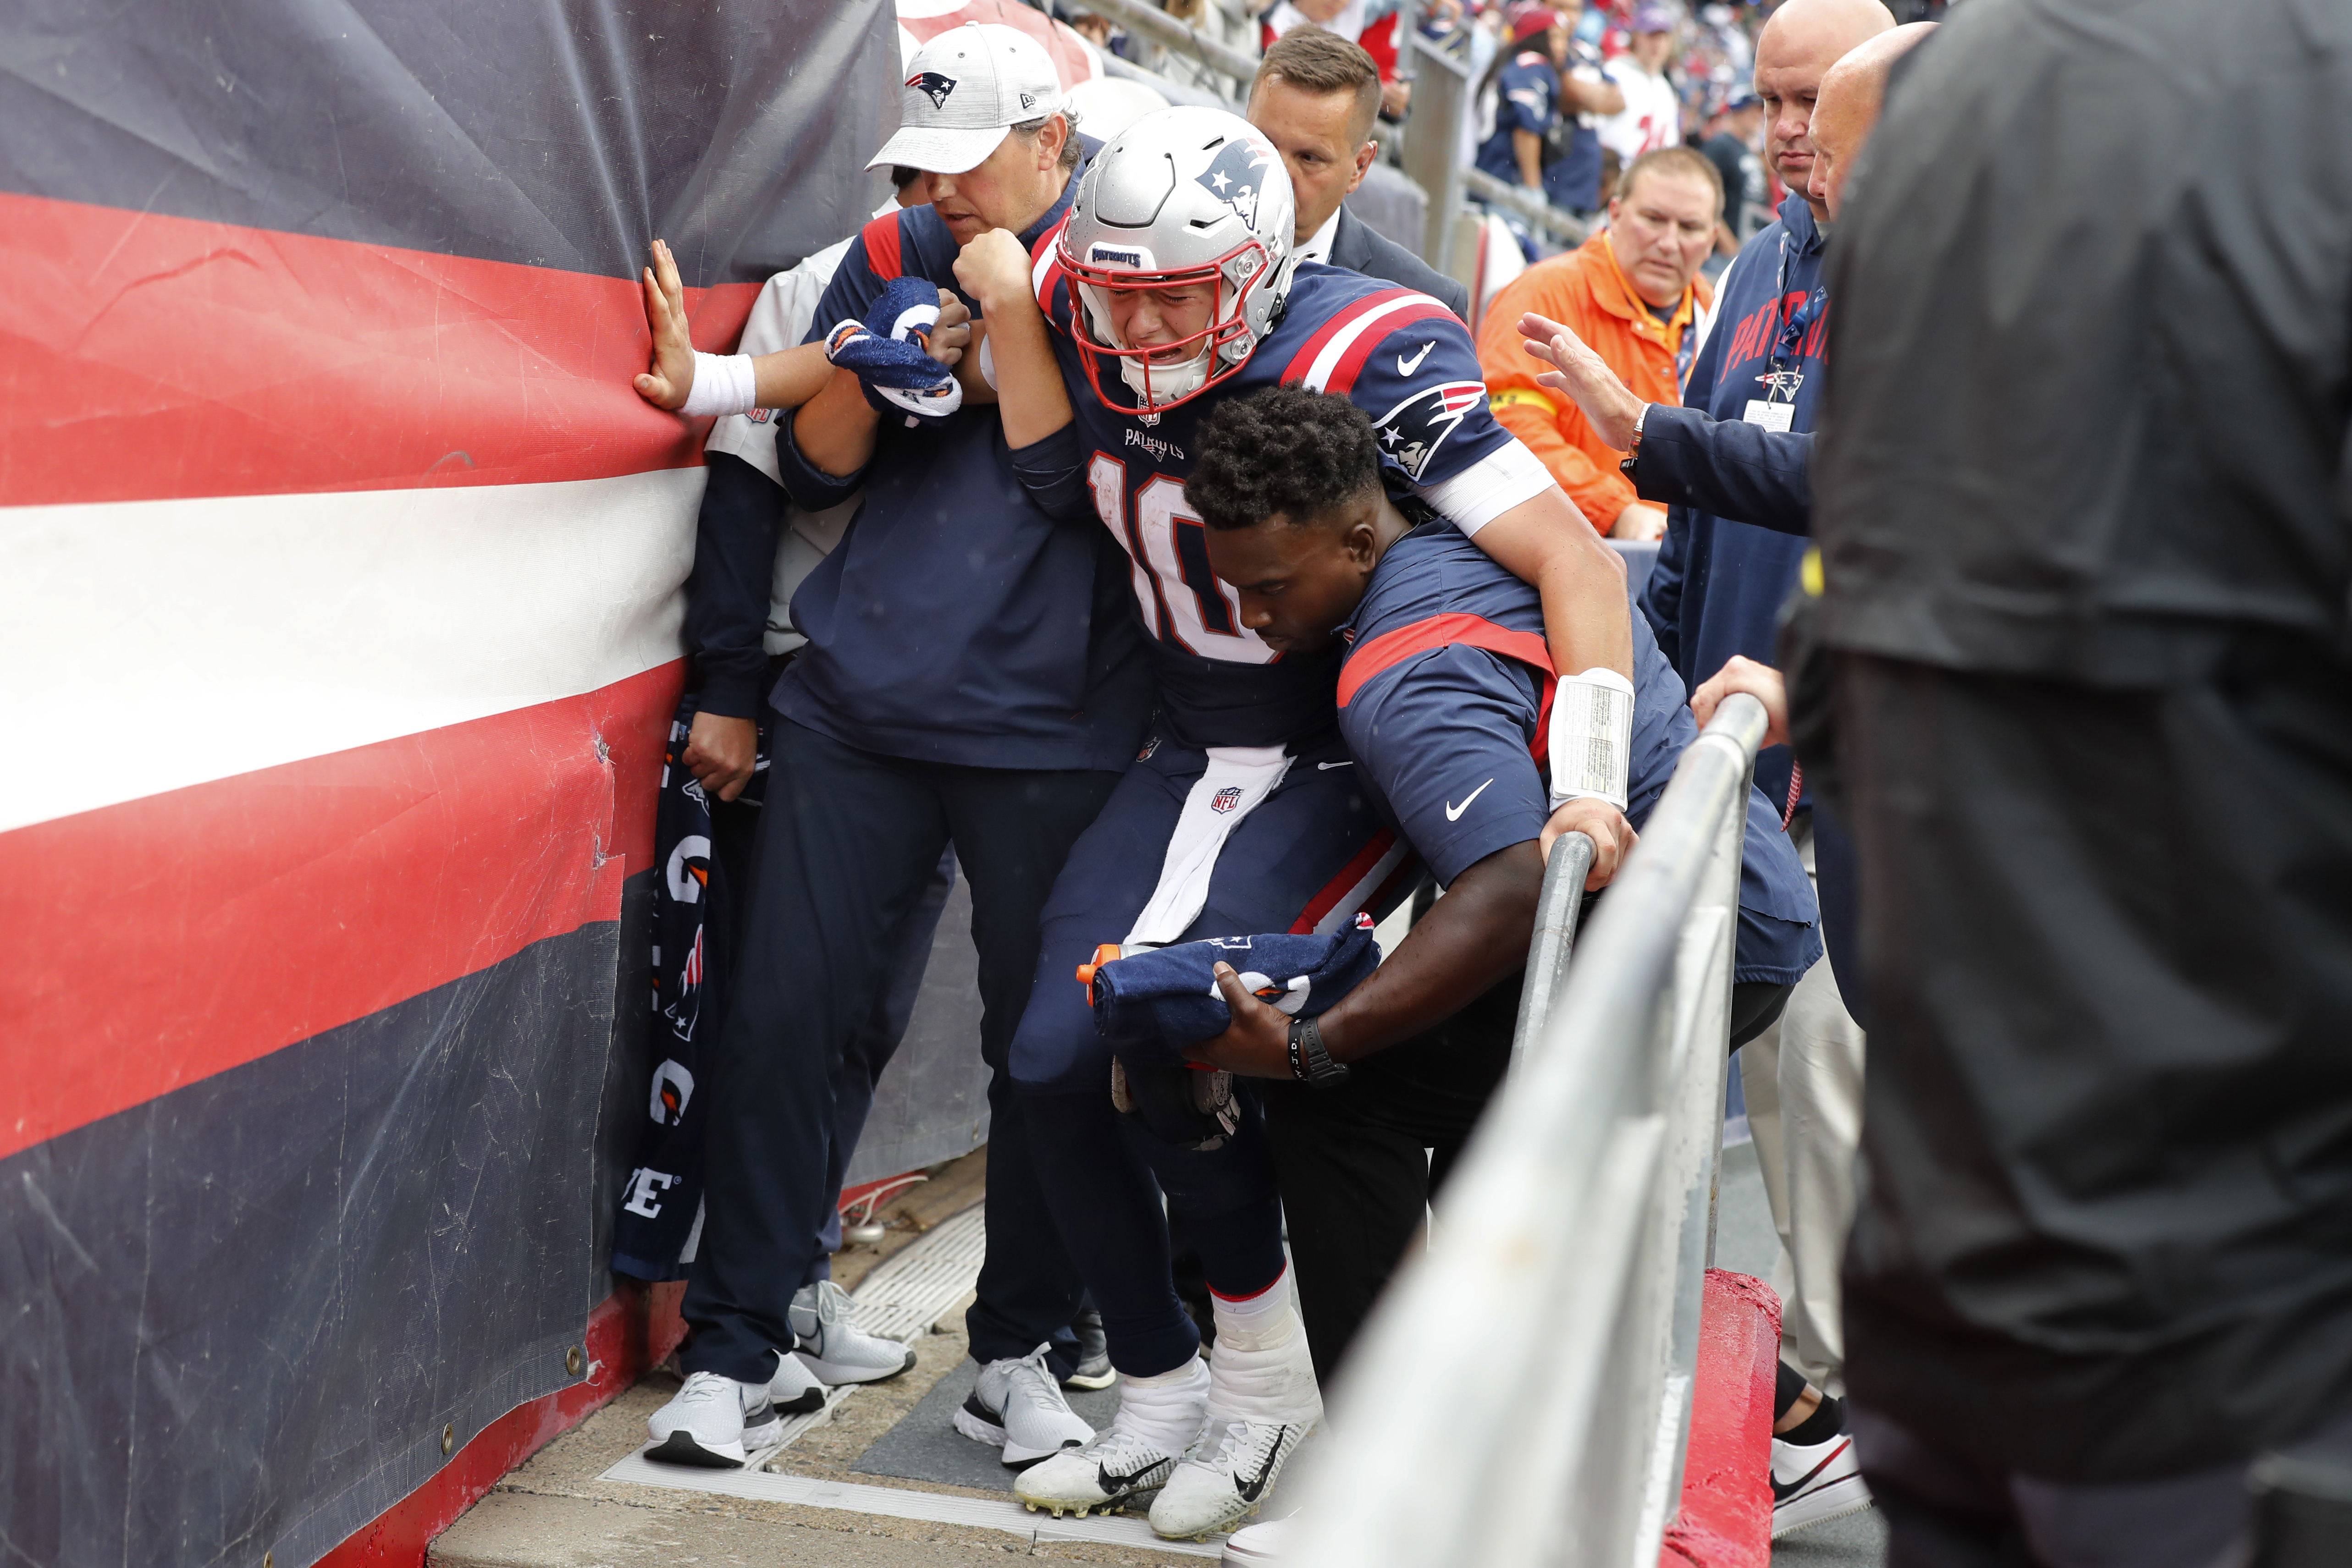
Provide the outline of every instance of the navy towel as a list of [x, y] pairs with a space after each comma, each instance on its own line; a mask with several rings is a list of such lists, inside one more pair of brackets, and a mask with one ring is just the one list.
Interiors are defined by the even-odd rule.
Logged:
[[1213, 966], [1229, 963], [1261, 998], [1290, 1016], [1318, 1016], [1366, 978], [1381, 960], [1370, 917], [1360, 914], [1352, 924], [1331, 936], [1281, 934], [1197, 940], [1119, 957], [1094, 967], [1090, 989], [1097, 1032], [1117, 1047], [1160, 1045], [1172, 1051], [1223, 1033], [1231, 1022], [1230, 1010], [1215, 985]]
[[950, 371], [929, 356], [927, 346], [940, 316], [938, 287], [916, 277], [893, 278], [863, 323], [844, 319], [824, 340], [827, 361], [857, 375], [870, 405], [886, 413], [896, 408], [928, 419], [942, 418], [961, 406], [961, 389]]

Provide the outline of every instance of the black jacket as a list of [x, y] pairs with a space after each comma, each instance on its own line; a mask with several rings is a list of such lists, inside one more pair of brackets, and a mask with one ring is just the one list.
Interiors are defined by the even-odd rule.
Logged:
[[2352, 572], [2346, 445], [2352, 371], [2352, 7], [2316, 0], [1972, 0], [1909, 58], [1861, 165], [1832, 250], [1829, 376], [1814, 486], [1827, 587], [1822, 632], [1832, 646], [1953, 667], [2138, 686], [2209, 669], [2233, 622], [2343, 638]]
[[2342, 1416], [2352, 1392], [2352, 943], [2343, 914], [2352, 860], [2347, 622], [2352, 576], [2352, 8], [2326, 0], [1971, 0], [1911, 56], [1861, 163], [1831, 252], [1832, 341], [1812, 484], [1826, 586], [1808, 632], [1839, 651], [1832, 704], [1791, 699], [1798, 733], [1828, 706], [1864, 878], [1872, 1034], [1859, 1206], [1844, 1263], [1847, 1382], [1857, 1401], [1977, 1461], [2057, 1480], [2138, 1480], [2231, 1462]]
[[1465, 286], [1434, 271], [1406, 249], [1374, 231], [1342, 205], [1328, 264], [1410, 287], [1436, 298], [1470, 326], [1468, 292]]

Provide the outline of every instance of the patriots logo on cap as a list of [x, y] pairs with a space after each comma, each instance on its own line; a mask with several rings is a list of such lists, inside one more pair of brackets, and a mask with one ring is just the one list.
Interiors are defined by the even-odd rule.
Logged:
[[1448, 382], [1417, 392], [1374, 423], [1383, 457], [1400, 467], [1417, 482], [1438, 449], [1473, 408], [1482, 405], [1486, 394], [1483, 382]]
[[1267, 155], [1248, 139], [1235, 139], [1225, 141], [1210, 165], [1196, 181], [1219, 200], [1228, 204], [1245, 224], [1255, 227]]
[[943, 110], [946, 98], [950, 95], [957, 86], [956, 80], [935, 71], [923, 71], [908, 78], [904, 85], [921, 91], [930, 98], [936, 110]]

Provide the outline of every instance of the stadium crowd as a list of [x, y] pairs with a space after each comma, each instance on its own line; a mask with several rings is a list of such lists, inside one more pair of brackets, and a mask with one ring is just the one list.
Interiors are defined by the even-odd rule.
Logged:
[[[696, 353], [667, 250], [646, 271], [649, 402], [713, 423], [686, 628], [696, 674], [676, 722], [662, 832], [709, 844], [710, 894], [663, 905], [665, 1051], [694, 1055], [701, 1111], [662, 1125], [646, 1166], [698, 1173], [694, 1232], [622, 1217], [623, 1265], [688, 1279], [686, 1385], [652, 1421], [655, 1459], [731, 1466], [831, 1385], [898, 1375], [913, 1353], [862, 1333], [829, 1271], [842, 1179], [952, 878], [969, 883], [991, 1079], [986, 1263], [966, 1322], [979, 1376], [955, 1427], [997, 1448], [1022, 1500], [1061, 1513], [1143, 1502], [1163, 1536], [1236, 1530], [1265, 1500], [1507, 1068], [1545, 859], [1566, 832], [1592, 841], [1588, 897], [1602, 897], [1697, 727], [1736, 689], [1774, 716], [1749, 800], [1730, 1035], [1782, 1254], [1783, 1347], [1770, 1463], [1777, 1534], [1878, 1500], [1903, 1563], [2222, 1563], [2246, 1536], [2245, 1463], [2346, 1416], [2342, 969], [2343, 784], [2342, 626], [2343, 246], [2289, 188], [2257, 199], [2150, 116], [2133, 58], [2040, 20], [1996, 32], [1899, 19], [1877, 0], [1419, 7], [1412, 25], [1479, 83], [1464, 159], [1594, 226], [1480, 301], [1346, 205], [1410, 100], [1390, 7], [1286, 0], [1248, 14], [1265, 52], [1241, 113], [1174, 107], [1093, 137], [1030, 32], [979, 24], [940, 34], [910, 59], [898, 130], [872, 157], [898, 192], [863, 229], [770, 282], [736, 355]], [[2280, 157], [2342, 131], [2344, 32], [2276, 0], [2221, 40], [2207, 5], [2104, 6], [2225, 85], [2307, 32], [2308, 121], [2265, 127]], [[2077, 208], [2105, 203], [2106, 293], [2034, 267]], [[2230, 866], [2190, 848], [2222, 793], [2269, 804]], [[2038, 136], [2166, 175], [2107, 191]], [[1118, 1417], [1097, 1433], [1061, 1393], [1118, 1382]], [[2246, 566], [2199, 529], [2230, 515], [2260, 521]], [[1228, 1561], [1279, 1561], [1281, 1521], [1235, 1532]], [[1071, 7], [1070, 23], [1106, 49], [1143, 51], [1104, 17]], [[2014, 314], [2033, 323], [2085, 355], [2054, 372]], [[1383, 955], [1372, 923], [1411, 906], [1410, 934]], [[2268, 426], [2221, 407], [2225, 387], [2270, 409]], [[2048, 125], [2002, 112], [2031, 80]], [[2285, 172], [2340, 197], [2333, 162]], [[2233, 930], [2189, 929], [2208, 896]]]

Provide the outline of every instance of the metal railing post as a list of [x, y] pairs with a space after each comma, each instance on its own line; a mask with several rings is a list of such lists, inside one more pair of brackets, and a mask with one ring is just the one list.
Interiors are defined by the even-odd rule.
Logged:
[[1466, 65], [1444, 53], [1427, 48], [1416, 33], [1401, 37], [1401, 54], [1409, 54], [1412, 61], [1412, 100], [1403, 139], [1402, 163], [1405, 173], [1422, 186], [1428, 197], [1421, 258], [1437, 272], [1452, 277], [1454, 225], [1463, 209], [1464, 172], [1457, 147], [1470, 91]]
[[1517, 1071], [1548, 1017], [1555, 996], [1564, 983], [1584, 898], [1584, 886], [1596, 852], [1591, 839], [1580, 832], [1566, 834], [1555, 842], [1545, 870], [1512, 1049], [1512, 1069]]
[[[1330, 1441], [1305, 1481], [1297, 1562], [1304, 1568], [1527, 1568], [1560, 1563], [1654, 1568], [1663, 1530], [1678, 1504], [1721, 1119], [1740, 855], [1753, 758], [1766, 725], [1760, 705], [1735, 695], [1691, 747], [1553, 990], [1538, 988], [1557, 947], [1570, 864], [1557, 852], [1548, 873], [1526, 996], [1538, 1008], [1506, 1092], [1496, 1097], [1441, 1200], [1427, 1251], [1406, 1265], [1357, 1343], [1349, 1372], [1330, 1394]], [[1480, 1322], [1481, 1354], [1439, 1380], [1425, 1375], [1425, 1328], [1468, 1301]]]

